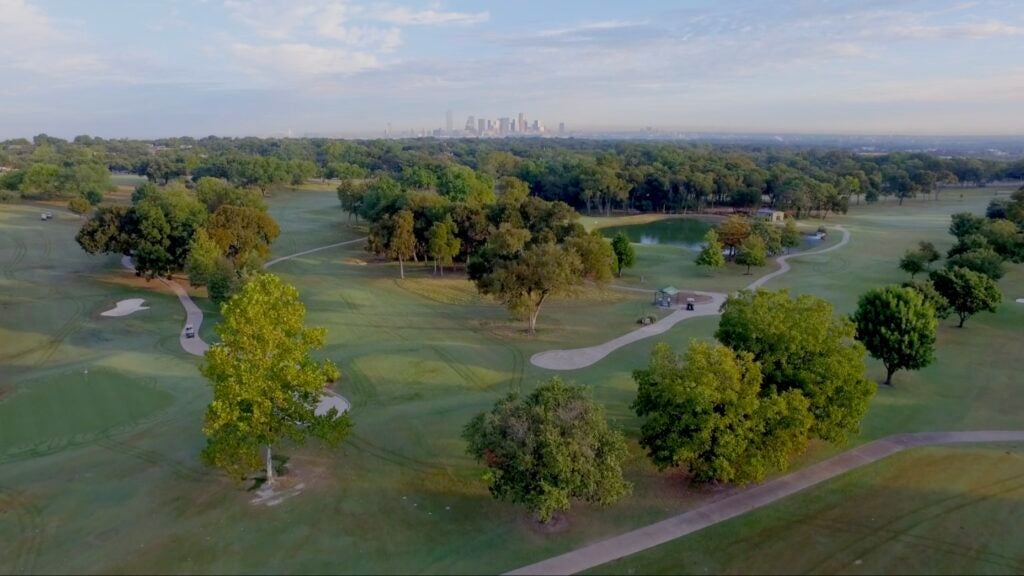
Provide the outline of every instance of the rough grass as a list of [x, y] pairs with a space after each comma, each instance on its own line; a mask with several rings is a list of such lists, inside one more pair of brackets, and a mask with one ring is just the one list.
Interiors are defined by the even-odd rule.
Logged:
[[[323, 355], [337, 362], [344, 375], [337, 389], [353, 402], [354, 436], [339, 449], [282, 446], [297, 474], [308, 479], [306, 491], [276, 507], [253, 506], [243, 487], [200, 465], [202, 413], [210, 393], [196, 369], [198, 360], [182, 353], [176, 339], [185, 315], [177, 300], [144, 284], [107, 281], [118, 269], [117, 257], [87, 257], [72, 240], [80, 220], [58, 210], [56, 222], [42, 223], [34, 206], [0, 206], [0, 389], [0, 410], [36, 412], [31, 393], [74, 388], [83, 371], [112, 374], [114, 394], [134, 407], [112, 409], [110, 392], [77, 394], [60, 417], [81, 425], [45, 433], [52, 448], [34, 455], [0, 455], [0, 572], [500, 572], [691, 509], [709, 496], [686, 488], [681, 474], [654, 471], [635, 445], [627, 471], [635, 494], [609, 509], [576, 506], [563, 533], [541, 532], [519, 508], [492, 501], [486, 490], [479, 466], [465, 456], [460, 428], [508, 391], [528, 390], [554, 374], [529, 365], [529, 356], [542, 350], [593, 345], [635, 328], [637, 318], [652, 311], [647, 294], [626, 292], [558, 299], [544, 306], [537, 337], [526, 337], [500, 306], [476, 296], [467, 281], [431, 277], [429, 268], [412, 266], [407, 281], [398, 280], [397, 266], [373, 262], [355, 245], [319, 252], [276, 265], [272, 270], [299, 288], [312, 324], [326, 326], [329, 336]], [[1008, 296], [999, 314], [974, 317], [963, 331], [943, 325], [938, 365], [916, 374], [897, 374], [895, 388], [879, 392], [856, 443], [895, 431], [1019, 426], [1024, 400], [1019, 379], [1024, 310]], [[825, 255], [792, 260], [793, 272], [768, 285], [823, 295], [847, 313], [865, 288], [903, 279], [895, 260], [916, 241], [931, 239], [945, 247], [948, 214], [962, 209], [983, 210], [990, 192], [967, 192], [964, 199], [912, 201], [902, 208], [862, 208], [839, 220], [853, 231], [852, 245]], [[589, 368], [559, 375], [589, 385], [615, 425], [635, 439], [638, 424], [629, 407], [636, 393], [630, 371], [643, 365], [656, 341], [683, 346], [691, 338], [711, 338], [718, 319], [708, 316], [679, 324], [665, 335], [623, 348]], [[332, 192], [276, 191], [268, 201], [283, 230], [274, 257], [358, 237], [364, 230], [348, 222]], [[637, 266], [621, 282], [639, 284], [639, 273], [680, 288], [731, 290], [750, 282], [737, 268], [709, 277], [662, 247], [642, 248]], [[117, 320], [97, 316], [113, 301], [130, 297], [145, 297], [151, 310]], [[1001, 283], [1005, 291], [1024, 282], [1018, 266]], [[215, 308], [200, 301], [208, 316], [202, 331], [211, 340]], [[37, 435], [28, 422], [9, 428], [22, 437]], [[821, 447], [804, 460], [813, 461], [836, 449]]]

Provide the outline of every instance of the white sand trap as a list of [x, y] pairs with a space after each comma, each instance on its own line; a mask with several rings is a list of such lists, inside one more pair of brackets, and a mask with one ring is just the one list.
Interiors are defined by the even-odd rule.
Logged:
[[119, 317], [126, 316], [138, 311], [149, 309], [148, 307], [143, 306], [145, 300], [140, 298], [134, 298], [118, 301], [113, 309], [101, 313], [101, 316], [110, 317]]
[[1018, 298], [1017, 300], [1016, 298], [1016, 303], [1023, 304], [1024, 304], [1024, 298]]

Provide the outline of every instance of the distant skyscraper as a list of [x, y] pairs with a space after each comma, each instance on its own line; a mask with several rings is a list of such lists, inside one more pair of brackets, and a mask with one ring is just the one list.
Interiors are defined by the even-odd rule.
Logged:
[[476, 120], [474, 116], [470, 115], [467, 119], [465, 126], [465, 131], [471, 133], [476, 131]]
[[483, 135], [487, 131], [488, 125], [488, 120], [484, 119], [485, 118], [481, 118], [477, 120], [478, 129], [477, 131], [478, 135]]
[[499, 118], [499, 133], [504, 134], [509, 133], [511, 124], [510, 118], [506, 117]]
[[449, 109], [446, 113], [446, 132], [450, 134], [453, 130], [453, 112]]
[[560, 122], [559, 125], [559, 135], [564, 135], [565, 133], [565, 126], [564, 122]]
[[517, 118], [517, 132], [526, 132], [528, 125], [524, 113], [520, 112]]

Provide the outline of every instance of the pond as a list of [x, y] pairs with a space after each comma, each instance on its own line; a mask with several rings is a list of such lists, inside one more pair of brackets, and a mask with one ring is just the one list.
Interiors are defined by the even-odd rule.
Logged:
[[702, 248], [703, 239], [707, 231], [712, 228], [711, 224], [702, 220], [691, 218], [677, 218], [660, 220], [644, 224], [617, 226], [602, 228], [602, 234], [610, 239], [620, 232], [624, 232], [631, 242], [645, 244], [661, 244], [681, 247], [689, 250], [698, 251]]

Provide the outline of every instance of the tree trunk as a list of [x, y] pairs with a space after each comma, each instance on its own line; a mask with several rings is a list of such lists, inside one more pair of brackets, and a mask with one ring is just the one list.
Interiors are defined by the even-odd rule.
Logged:
[[960, 321], [958, 325], [959, 329], [963, 327], [967, 316], [960, 313], [959, 318], [960, 316]]
[[400, 275], [401, 279], [404, 279], [404, 263], [402, 258], [399, 258], [400, 266]]
[[892, 377], [896, 370], [887, 366], [886, 368], [887, 374], [886, 379], [884, 385], [892, 387]]
[[271, 485], [274, 483], [274, 479], [272, 458], [272, 454], [271, 445], [268, 444], [266, 447], [266, 458], [265, 462], [266, 470], [266, 484]]
[[536, 324], [539, 313], [544, 300], [547, 294], [541, 295], [541, 296], [533, 310], [530, 312], [529, 319], [529, 332], [531, 335], [536, 333]]
[[438, 262], [436, 258], [435, 257], [434, 264], [433, 274], [436, 275], [438, 274]]

